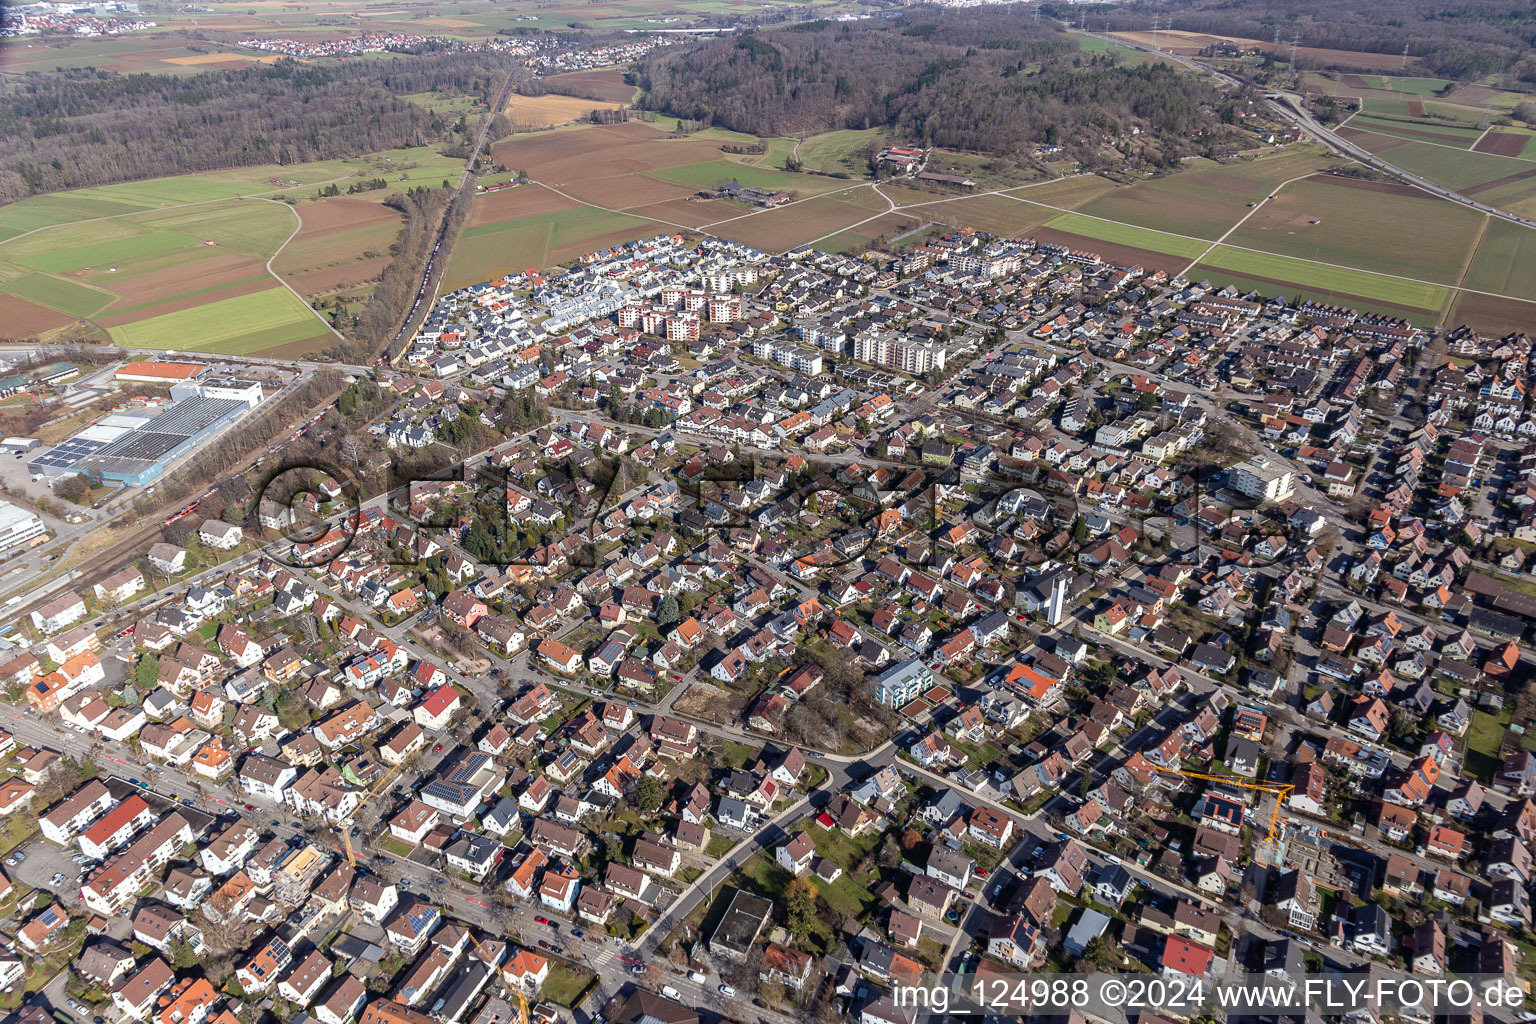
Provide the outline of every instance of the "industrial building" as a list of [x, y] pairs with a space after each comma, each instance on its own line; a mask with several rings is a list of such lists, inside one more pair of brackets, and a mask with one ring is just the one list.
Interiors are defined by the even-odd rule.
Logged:
[[171, 388], [172, 405], [156, 414], [125, 412], [110, 414], [27, 463], [34, 476], [58, 477], [66, 473], [97, 474], [106, 482], [131, 487], [144, 486], [159, 478], [174, 461], [190, 453], [204, 442], [220, 434], [262, 401], [262, 388], [255, 381], [220, 379], [201, 383], [178, 383]]
[[8, 502], [0, 502], [0, 550], [6, 550], [42, 536], [46, 533], [46, 528], [42, 520], [35, 514]]

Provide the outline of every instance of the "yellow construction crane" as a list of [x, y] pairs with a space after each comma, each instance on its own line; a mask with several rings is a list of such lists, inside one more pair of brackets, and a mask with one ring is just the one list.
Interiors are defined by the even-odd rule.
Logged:
[[[527, 999], [522, 990], [521, 983], [512, 976], [509, 967], [503, 966], [497, 969], [501, 972], [503, 984], [514, 996], [517, 1002], [518, 1010], [518, 1024], [530, 1024], [530, 1012]], [[466, 933], [487, 964], [491, 964], [491, 957], [489, 953], [474, 935], [472, 931], [466, 929]]]
[[[360, 801], [357, 810], [360, 811], [387, 786], [394, 776], [402, 770], [404, 764], [399, 764], [383, 775], [379, 780], [366, 794]], [[345, 852], [349, 866], [355, 868], [357, 864], [357, 859], [351, 839], [349, 824], [344, 822], [336, 827], [343, 841]]]
[[1217, 782], [1237, 788], [1251, 789], [1276, 795], [1276, 804], [1269, 823], [1268, 839], [1274, 839], [1278, 832], [1278, 820], [1283, 799], [1295, 788], [1293, 784], [1243, 782], [1231, 776], [1209, 773], [1200, 773], [1154, 766], [1157, 771], [1173, 774], [1193, 779]]

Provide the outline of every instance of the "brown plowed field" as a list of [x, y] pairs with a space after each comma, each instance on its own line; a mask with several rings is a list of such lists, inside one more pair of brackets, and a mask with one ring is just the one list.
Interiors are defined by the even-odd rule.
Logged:
[[742, 211], [728, 203], [710, 200], [691, 201], [684, 199], [675, 199], [669, 201], [625, 208], [625, 212], [634, 215], [696, 227], [700, 227], [736, 215]]
[[1528, 179], [1536, 176], [1536, 166], [1528, 170], [1460, 189], [1463, 195], [1473, 195], [1497, 188], [1501, 186]]
[[1340, 76], [1340, 83], [1351, 88], [1360, 89], [1371, 89], [1373, 88], [1362, 76], [1355, 74], [1345, 74]]
[[696, 187], [661, 181], [639, 173], [628, 173], [587, 179], [560, 186], [562, 191], [583, 202], [608, 208], [628, 210], [635, 207], [681, 199], [698, 191]]
[[1508, 157], [1520, 157], [1529, 136], [1492, 131], [1487, 133], [1473, 145], [1472, 150], [1476, 152], [1493, 154]]
[[372, 281], [391, 263], [391, 257], [379, 256], [345, 265], [289, 275], [286, 282], [306, 297], [349, 287], [353, 287]]
[[1426, 113], [1423, 102], [1419, 100], [1409, 100], [1407, 103], [1407, 109], [1410, 116], [1415, 117], [1424, 117]]
[[544, 128], [567, 124], [587, 118], [593, 109], [617, 109], [624, 104], [579, 97], [553, 94], [531, 97], [514, 94], [509, 98], [505, 112], [510, 123], [519, 128]]
[[385, 223], [396, 224], [400, 223], [400, 213], [380, 203], [348, 197], [333, 197], [300, 206], [298, 210], [303, 225], [295, 241], [328, 231], [339, 229], [348, 231]]
[[1473, 293], [1459, 293], [1445, 322], [1454, 326], [1468, 325], [1487, 335], [1498, 336], [1519, 332], [1529, 333], [1536, 325], [1536, 303]]
[[494, 159], [506, 166], [524, 171], [534, 178], [553, 184], [645, 171], [718, 159], [720, 153], [718, 143], [705, 140], [669, 139], [658, 130], [639, 121], [623, 124], [543, 133], [533, 137], [507, 139], [493, 148]]
[[471, 227], [508, 221], [535, 215], [576, 208], [577, 204], [544, 187], [524, 185], [494, 193], [480, 195], [475, 198], [467, 225]]
[[[185, 296], [182, 298], [163, 302], [129, 313], [97, 317], [96, 322], [105, 327], [117, 326], [197, 307], [231, 298], [268, 290], [281, 285], [269, 276], [264, 276], [260, 279], [233, 284], [215, 291]], [[206, 288], [210, 285], [199, 278], [200, 287]], [[143, 305], [136, 295], [132, 305]]]
[[873, 216], [876, 212], [829, 197], [820, 197], [712, 227], [712, 232], [770, 252], [779, 252], [816, 237], [837, 232]]
[[14, 340], [72, 324], [76, 319], [66, 314], [7, 293], [0, 293], [0, 334]]
[[261, 276], [266, 278], [270, 287], [271, 281], [261, 260], [232, 253], [221, 253], [196, 262], [196, 278], [189, 280], [189, 267], [185, 264], [131, 276], [113, 275], [111, 289], [124, 297], [110, 306], [128, 307], [163, 301], [192, 291]]
[[623, 82], [623, 72], [615, 70], [594, 70], [573, 72], [552, 76], [544, 80], [552, 91], [572, 95], [589, 95], [608, 102], [626, 104], [631, 103], [636, 92], [636, 87]]

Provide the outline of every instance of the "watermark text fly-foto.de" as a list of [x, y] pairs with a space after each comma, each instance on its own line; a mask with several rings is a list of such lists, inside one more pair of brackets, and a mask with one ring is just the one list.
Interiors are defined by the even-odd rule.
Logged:
[[1385, 1017], [1417, 1012], [1439, 1014], [1481, 1010], [1519, 1010], [1526, 1000], [1525, 989], [1502, 975], [1443, 978], [1411, 975], [1243, 974], [1214, 979], [1178, 974], [1111, 974], [991, 973], [930, 976], [921, 983], [902, 983], [892, 986], [891, 998], [896, 1007], [924, 1014], [972, 1014], [1017, 1015], [1074, 1011], [1113, 1019], [1145, 1011], [1186, 1016], [1209, 1013], [1257, 1013], [1309, 1009], [1321, 1014], [1340, 1014], [1368, 1008]]

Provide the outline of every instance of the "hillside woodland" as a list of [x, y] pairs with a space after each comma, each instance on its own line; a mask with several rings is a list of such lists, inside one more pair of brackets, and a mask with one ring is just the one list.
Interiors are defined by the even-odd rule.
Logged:
[[455, 125], [403, 98], [407, 94], [435, 91], [457, 92], [488, 100], [507, 69], [501, 55], [445, 53], [318, 65], [286, 60], [254, 68], [203, 72], [194, 76], [111, 73], [92, 68], [28, 74], [8, 83], [0, 94], [0, 204], [40, 193], [147, 178], [262, 164], [287, 164], [352, 156], [439, 140], [452, 133]]
[[1085, 155], [1137, 128], [1168, 163], [1217, 143], [1220, 117], [1234, 119], [1239, 99], [1223, 96], [1211, 83], [1160, 65], [1122, 66], [1113, 57], [1082, 54], [1073, 38], [1048, 21], [1005, 6], [942, 12], [925, 10], [893, 18], [850, 22], [813, 22], [773, 31], [756, 31], [659, 52], [641, 65], [637, 76], [649, 108], [760, 136], [888, 126], [923, 144], [1018, 157], [1045, 143], [1084, 147]]
[[1066, 5], [1051, 12], [1075, 25], [1081, 17], [1097, 29], [1106, 25], [1115, 30], [1147, 30], [1157, 14], [1163, 26], [1184, 31], [1229, 35], [1313, 47], [1409, 55], [1421, 58], [1419, 72], [1468, 81], [1491, 74], [1506, 74], [1518, 81], [1536, 84], [1536, 7], [1527, 0], [1394, 0], [1390, 3], [1362, 3], [1357, 0], [1267, 0], [1262, 4], [1235, 3], [1230, 0], [1179, 0], [1102, 6]]

